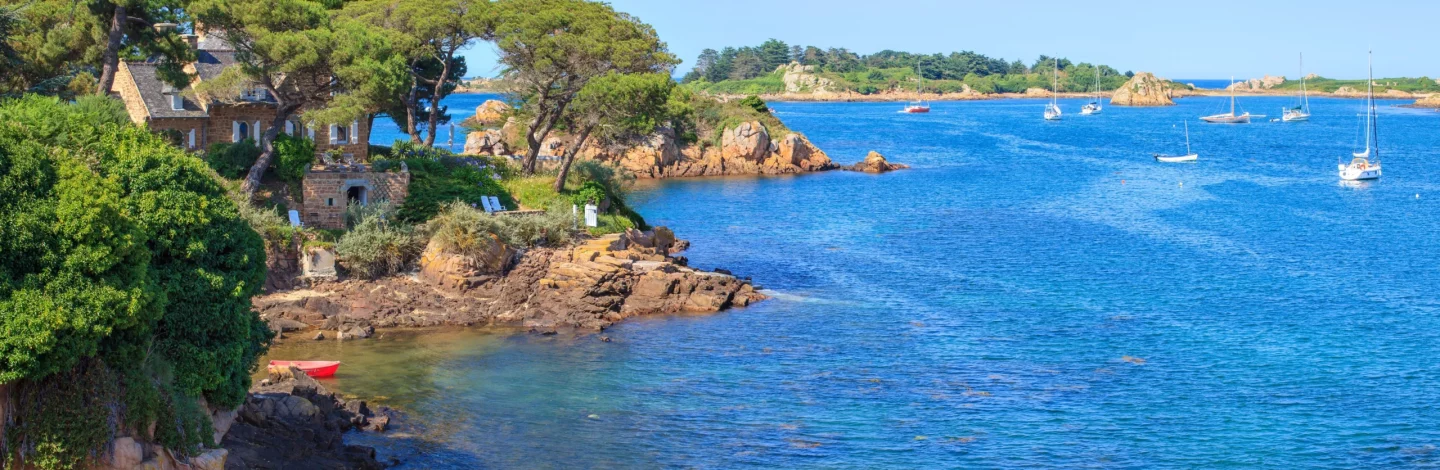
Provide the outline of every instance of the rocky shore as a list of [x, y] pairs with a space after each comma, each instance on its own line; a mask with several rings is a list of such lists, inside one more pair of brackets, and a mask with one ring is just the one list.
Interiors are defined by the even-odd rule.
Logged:
[[255, 309], [278, 330], [290, 331], [320, 329], [323, 335], [344, 335], [347, 339], [373, 336], [376, 328], [452, 326], [492, 326], [521, 327], [540, 334], [569, 329], [597, 331], [632, 316], [679, 313], [711, 313], [765, 299], [750, 282], [722, 270], [704, 271], [688, 267], [685, 257], [676, 255], [689, 245], [662, 226], [650, 232], [631, 231], [591, 239], [567, 248], [537, 248], [517, 253], [501, 246], [480, 257], [458, 255], [431, 247], [422, 256], [419, 273], [371, 281], [351, 280], [318, 283], [307, 288], [269, 294], [254, 300]]
[[382, 469], [388, 465], [377, 460], [375, 450], [369, 447], [343, 444], [343, 435], [350, 431], [384, 432], [398, 413], [386, 407], [371, 408], [364, 401], [343, 399], [297, 369], [272, 370], [270, 377], [256, 384], [234, 418], [234, 422], [219, 444], [228, 454], [224, 469]]

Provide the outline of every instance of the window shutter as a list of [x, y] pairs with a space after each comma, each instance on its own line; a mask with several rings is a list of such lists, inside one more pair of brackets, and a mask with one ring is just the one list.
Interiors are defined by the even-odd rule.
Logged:
[[338, 144], [337, 143], [338, 126], [333, 124], [329, 126], [329, 144], [332, 145]]
[[295, 133], [295, 126], [293, 121], [286, 120], [285, 134], [293, 136]]
[[355, 143], [359, 142], [358, 124], [358, 120], [352, 122], [350, 126], [350, 131], [348, 137], [348, 143]]
[[261, 141], [261, 121], [256, 120], [254, 124], [253, 130], [254, 138], [257, 144]]
[[237, 121], [232, 121], [232, 142], [240, 142], [242, 138], [240, 134], [240, 123]]
[[196, 145], [196, 129], [190, 129], [188, 136], [188, 148], [194, 149]]
[[307, 128], [308, 135], [309, 139], [313, 142], [315, 138], [315, 130], [313, 125], [309, 126], [306, 126]]

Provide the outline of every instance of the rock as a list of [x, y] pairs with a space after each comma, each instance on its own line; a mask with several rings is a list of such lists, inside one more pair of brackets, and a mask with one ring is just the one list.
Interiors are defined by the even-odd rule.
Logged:
[[139, 466], [144, 459], [144, 446], [131, 437], [121, 437], [112, 441], [101, 461], [110, 468], [117, 469], [130, 469]]
[[[273, 374], [254, 388], [239, 411], [238, 419], [220, 443], [222, 449], [216, 449], [197, 457], [199, 464], [192, 461], [192, 468], [215, 468], [213, 461], [232, 468], [323, 468], [378, 469], [385, 467], [375, 459], [373, 448], [344, 444], [343, 433], [358, 429], [383, 429], [393, 422], [394, 411], [382, 407], [373, 413], [362, 403], [349, 402], [328, 391], [316, 381], [295, 368], [288, 368], [281, 373]], [[166, 468], [186, 468], [179, 465]]]
[[1384, 98], [1391, 99], [1409, 99], [1414, 97], [1414, 94], [1400, 90], [1392, 89], [1388, 89], [1383, 95]]
[[771, 142], [770, 137], [765, 127], [757, 121], [748, 121], [740, 124], [733, 128], [726, 128], [722, 134], [721, 147], [721, 158], [728, 160], [743, 160], [758, 163], [763, 162], [769, 154], [771, 149]]
[[1127, 82], [1114, 92], [1110, 104], [1118, 106], [1165, 106], [1174, 105], [1169, 88], [1169, 81], [1161, 79], [1148, 72], [1138, 72]]
[[1052, 93], [1050, 91], [1043, 88], [1029, 88], [1025, 90], [1024, 95], [1029, 96], [1048, 96]]
[[321, 341], [326, 339], [326, 337], [323, 332], [317, 332], [315, 336], [312, 339], [316, 341]]
[[492, 233], [475, 234], [475, 247], [471, 248], [467, 254], [448, 253], [437, 240], [432, 240], [422, 254], [419, 264], [420, 268], [419, 279], [423, 282], [449, 290], [464, 290], [483, 280], [483, 276], [503, 274], [510, 264], [515, 252]]
[[794, 133], [789, 133], [776, 146], [776, 155], [771, 161], [775, 162], [767, 166], [780, 170], [784, 170], [788, 167], [793, 167], [803, 171], [820, 171], [832, 169], [837, 167], [828, 156], [802, 136]]
[[834, 83], [828, 79], [814, 75], [815, 67], [811, 65], [802, 65], [797, 62], [791, 62], [790, 64], [778, 66], [775, 71], [783, 74], [782, 79], [785, 84], [787, 93], [802, 93], [809, 92], [822, 93], [829, 92], [828, 88], [833, 87]]
[[1285, 78], [1281, 76], [1274, 76], [1266, 75], [1260, 79], [1254, 79], [1234, 83], [1227, 87], [1226, 90], [1245, 91], [1254, 91], [1269, 90], [1286, 82]]
[[466, 121], [466, 125], [472, 127], [479, 127], [498, 126], [504, 123], [512, 108], [507, 104], [501, 101], [492, 99], [486, 101], [477, 107], [475, 115], [470, 118]]
[[189, 458], [189, 468], [192, 470], [224, 470], [228, 454], [227, 449], [211, 449], [197, 456]]
[[871, 173], [882, 173], [896, 170], [909, 168], [909, 165], [888, 163], [884, 157], [877, 152], [871, 151], [862, 162], [859, 162], [844, 169], [852, 171]]
[[285, 318], [273, 318], [267, 321], [272, 331], [277, 332], [284, 332], [297, 331], [305, 328], [309, 325], [298, 321]]
[[505, 155], [509, 154], [509, 149], [505, 141], [503, 130], [491, 129], [486, 129], [482, 130], [476, 130], [467, 134], [465, 144], [462, 153], [469, 155]]
[[1364, 95], [1354, 88], [1349, 86], [1341, 86], [1331, 94], [1338, 96], [1347, 96], [1351, 97]]
[[354, 325], [342, 328], [336, 337], [343, 339], [367, 339], [374, 335], [374, 327], [367, 325], [362, 326]]
[[1429, 95], [1418, 100], [1414, 104], [1414, 106], [1419, 107], [1436, 108], [1440, 108], [1440, 93], [1438, 93]]

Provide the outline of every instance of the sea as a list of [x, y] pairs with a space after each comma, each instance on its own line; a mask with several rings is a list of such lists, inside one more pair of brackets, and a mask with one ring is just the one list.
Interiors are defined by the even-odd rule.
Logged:
[[[1363, 147], [1360, 101], [1314, 97], [1310, 123], [1201, 124], [1196, 118], [1229, 107], [1226, 98], [1194, 97], [1164, 108], [1107, 107], [1099, 116], [1079, 116], [1082, 100], [1062, 100], [1063, 121], [1042, 121], [1045, 100], [936, 102], [930, 115], [901, 115], [899, 103], [771, 103], [778, 117], [840, 162], [854, 162], [873, 150], [913, 168], [884, 175], [832, 172], [794, 176], [686, 179], [639, 183], [630, 197], [640, 214], [694, 242], [686, 256], [696, 268], [724, 268], [753, 279], [771, 299], [719, 314], [635, 318], [597, 334], [536, 335], [495, 330], [395, 331], [365, 342], [284, 343], [272, 355], [345, 361], [332, 387], [404, 410], [415, 425], [385, 435], [351, 434], [347, 442], [374, 446], [405, 468], [1341, 468], [1440, 467], [1440, 113], [1379, 103], [1379, 134], [1383, 179], [1361, 184], [1338, 182], [1336, 164]], [[1241, 98], [1242, 109], [1276, 118], [1288, 98]], [[1152, 154], [1184, 152], [1187, 128], [1196, 164], [1157, 164]]]

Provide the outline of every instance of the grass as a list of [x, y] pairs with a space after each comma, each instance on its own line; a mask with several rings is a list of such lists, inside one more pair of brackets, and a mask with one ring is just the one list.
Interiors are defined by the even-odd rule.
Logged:
[[[1374, 80], [1376, 84], [1375, 91], [1378, 95], [1392, 89], [1412, 93], [1429, 93], [1440, 92], [1440, 84], [1428, 77], [1418, 78], [1378, 78]], [[1366, 88], [1367, 80], [1340, 80], [1321, 77], [1305, 80], [1305, 85], [1308, 90], [1332, 93], [1342, 87], [1350, 87], [1362, 93]], [[1300, 90], [1300, 80], [1288, 80], [1284, 83], [1276, 86], [1275, 89], [1288, 90]]]

